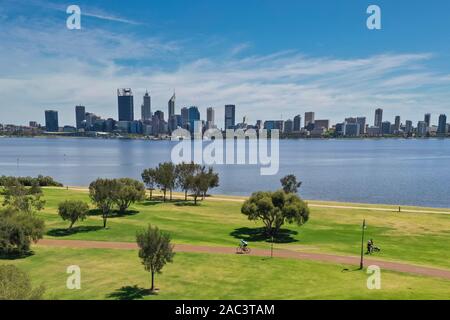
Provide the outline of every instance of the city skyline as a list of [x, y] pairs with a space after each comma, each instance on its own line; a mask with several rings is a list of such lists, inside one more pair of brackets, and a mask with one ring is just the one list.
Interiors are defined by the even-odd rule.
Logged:
[[[247, 122], [247, 116], [242, 117], [242, 122], [236, 121], [236, 105], [228, 104], [224, 106], [224, 120], [223, 127], [215, 121], [215, 108], [208, 107], [203, 118], [197, 106], [179, 107], [180, 113], [177, 113], [175, 91], [167, 103], [167, 119], [163, 110], [151, 111], [151, 96], [147, 90], [142, 97], [141, 112], [141, 118], [134, 118], [134, 96], [132, 88], [118, 88], [117, 93], [117, 112], [118, 118], [106, 118], [87, 111], [85, 106], [78, 105], [74, 107], [75, 126], [68, 124], [59, 125], [58, 110], [45, 110], [45, 126], [43, 126], [47, 132], [55, 132], [62, 131], [68, 133], [91, 131], [89, 132], [117, 132], [158, 136], [169, 134], [177, 128], [185, 128], [192, 132], [199, 129], [195, 123], [199, 121], [203, 130], [215, 128], [224, 130], [231, 129], [278, 129], [282, 134], [319, 137], [329, 136], [329, 130], [333, 129], [332, 136], [385, 136], [389, 135], [424, 136], [446, 136], [450, 131], [450, 126], [447, 122], [447, 115], [442, 113], [438, 116], [436, 125], [432, 120], [432, 113], [426, 113], [422, 120], [418, 121], [416, 128], [411, 120], [405, 119], [400, 115], [395, 116], [394, 121], [383, 117], [384, 110], [380, 108], [375, 109], [373, 126], [369, 124], [367, 115], [363, 115], [346, 117], [342, 122], [331, 123], [329, 119], [322, 118], [318, 119], [313, 111], [305, 111], [302, 125], [302, 115], [289, 116], [287, 120], [259, 119], [255, 123]], [[29, 121], [29, 127], [37, 129], [41, 125], [36, 121]]]
[[[178, 96], [177, 103], [184, 106], [197, 105], [202, 113], [210, 106], [217, 108], [216, 122], [223, 122], [224, 113], [220, 109], [227, 103], [235, 103], [251, 122], [264, 117], [275, 119], [307, 110], [326, 115], [334, 123], [351, 113], [369, 114], [374, 107], [383, 107], [385, 117], [393, 118], [399, 113], [416, 123], [427, 112], [438, 115], [449, 109], [450, 63], [448, 57], [450, 43], [445, 32], [450, 26], [450, 22], [443, 16], [450, 4], [444, 1], [438, 6], [423, 6], [403, 1], [378, 1], [383, 13], [383, 30], [370, 32], [365, 26], [367, 3], [357, 5], [330, 1], [293, 1], [257, 3], [253, 0], [245, 3], [232, 1], [225, 4], [202, 1], [180, 3], [148, 1], [145, 6], [132, 1], [125, 7], [96, 1], [79, 1], [82, 14], [82, 30], [66, 29], [66, 4], [61, 1], [5, 1], [0, 11], [0, 21], [7, 32], [0, 34], [0, 42], [7, 44], [0, 49], [0, 57], [2, 105], [0, 109], [0, 122], [26, 124], [23, 114], [42, 122], [41, 109], [58, 109], [61, 123], [69, 123], [74, 104], [86, 105], [94, 113], [115, 118], [111, 108], [116, 102], [111, 88], [133, 88], [139, 97], [148, 89], [152, 94], [152, 108], [163, 110], [175, 87]], [[202, 16], [203, 6], [213, 15], [205, 20]], [[139, 105], [135, 105], [135, 118], [139, 116]], [[241, 10], [233, 10], [238, 4]]]

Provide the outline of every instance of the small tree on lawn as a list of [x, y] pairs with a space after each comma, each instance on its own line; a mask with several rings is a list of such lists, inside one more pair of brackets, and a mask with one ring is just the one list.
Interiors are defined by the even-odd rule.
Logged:
[[128, 178], [122, 178], [117, 180], [119, 185], [115, 197], [115, 202], [118, 207], [121, 214], [124, 214], [131, 204], [143, 200], [145, 196], [145, 188], [144, 184], [136, 180]]
[[282, 178], [280, 181], [282, 185], [283, 191], [286, 193], [292, 193], [296, 194], [297, 193], [299, 188], [301, 187], [302, 183], [301, 181], [297, 181], [297, 179], [295, 175], [291, 174]]
[[209, 189], [211, 189], [215, 188], [219, 186], [219, 177], [218, 173], [215, 173], [212, 167], [208, 167], [208, 172], [206, 172], [206, 177], [204, 178], [208, 181], [204, 188], [202, 196], [203, 200], [205, 198]]
[[195, 173], [201, 169], [201, 166], [192, 162], [190, 163], [182, 163], [177, 165], [175, 169], [176, 183], [176, 184], [180, 189], [184, 191], [185, 197], [185, 201], [187, 201], [187, 198], [188, 192], [191, 188], [190, 182], [191, 184], [192, 180], [191, 178], [195, 175]]
[[71, 230], [74, 224], [79, 220], [83, 221], [87, 217], [89, 210], [89, 205], [82, 201], [69, 200], [63, 202], [59, 204], [58, 208], [58, 212], [60, 216], [64, 221], [68, 220], [70, 223], [68, 230]]
[[256, 192], [244, 203], [240, 211], [247, 216], [249, 220], [255, 221], [260, 220], [264, 223], [265, 227], [264, 229], [267, 236], [276, 236], [279, 232], [282, 225], [286, 223], [295, 223], [300, 226], [307, 222], [309, 218], [309, 209], [306, 203], [299, 198], [296, 194], [287, 194], [283, 191], [278, 191], [274, 192]]
[[165, 162], [167, 163], [162, 163], [157, 167], [156, 172], [156, 182], [159, 187], [159, 189], [163, 191], [163, 195], [164, 203], [166, 200], [166, 194], [168, 190], [170, 193], [170, 200], [172, 200], [172, 192], [175, 187], [176, 180], [175, 169], [175, 165], [170, 162]]
[[152, 293], [155, 289], [154, 283], [155, 273], [160, 273], [165, 265], [166, 264], [173, 261], [174, 254], [173, 249], [173, 245], [171, 245], [171, 240], [169, 235], [162, 232], [156, 227], [149, 225], [147, 229], [137, 233], [136, 240], [139, 247], [139, 256], [145, 268], [145, 270], [151, 273], [151, 289]]
[[119, 189], [119, 184], [116, 179], [98, 179], [91, 183], [89, 187], [90, 197], [92, 201], [97, 207], [101, 211], [103, 220], [103, 227], [106, 228], [108, 218], [112, 211], [114, 205], [116, 201], [116, 197]]
[[147, 188], [150, 192], [150, 200], [152, 200], [152, 193], [154, 189], [155, 191], [157, 184], [157, 173], [155, 169], [145, 169], [142, 174], [142, 179], [145, 184]]

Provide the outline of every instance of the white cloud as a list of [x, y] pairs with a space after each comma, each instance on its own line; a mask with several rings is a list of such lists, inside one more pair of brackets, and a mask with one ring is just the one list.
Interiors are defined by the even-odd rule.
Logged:
[[[74, 105], [83, 104], [91, 111], [105, 117], [117, 117], [116, 89], [120, 87], [134, 88], [136, 115], [138, 115], [142, 95], [148, 88], [152, 94], [153, 108], [166, 111], [168, 101], [175, 87], [177, 94], [177, 110], [183, 106], [198, 105], [204, 114], [207, 106], [217, 107], [216, 116], [221, 126], [224, 105], [230, 103], [237, 104], [239, 119], [246, 115], [252, 123], [258, 119], [280, 118], [282, 114], [285, 119], [309, 111], [316, 111], [316, 117], [340, 121], [346, 116], [357, 115], [367, 115], [371, 120], [374, 109], [379, 106], [385, 108], [385, 114], [389, 117], [399, 114], [416, 121], [426, 112], [440, 113], [448, 110], [450, 76], [431, 69], [427, 65], [434, 56], [428, 53], [386, 54], [354, 59], [342, 59], [331, 57], [313, 57], [294, 51], [285, 51], [263, 56], [244, 56], [245, 45], [237, 45], [228, 57], [205, 57], [197, 53], [197, 58], [184, 62], [187, 51], [191, 57], [194, 53], [176, 42], [157, 38], [142, 38], [132, 34], [116, 33], [100, 29], [69, 31], [51, 23], [15, 24], [7, 25], [0, 37], [0, 42], [9, 44], [0, 48], [0, 122], [26, 123], [30, 120], [43, 121], [44, 109], [53, 108], [60, 110], [61, 123], [74, 123]], [[176, 61], [176, 65], [166, 68], [167, 61]], [[131, 64], [121, 62], [125, 57]]]

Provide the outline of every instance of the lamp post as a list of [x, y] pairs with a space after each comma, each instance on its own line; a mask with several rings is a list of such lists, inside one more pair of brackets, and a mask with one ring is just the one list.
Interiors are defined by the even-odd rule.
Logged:
[[361, 252], [360, 263], [360, 270], [362, 270], [364, 266], [364, 236], [366, 227], [366, 223], [364, 218], [362, 228]]

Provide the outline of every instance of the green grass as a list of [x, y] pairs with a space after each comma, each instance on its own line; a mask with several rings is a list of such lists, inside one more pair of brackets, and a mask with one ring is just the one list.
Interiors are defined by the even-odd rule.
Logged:
[[[281, 243], [277, 243], [275, 247], [304, 251], [334, 253], [345, 255], [358, 255], [360, 250], [362, 220], [366, 219], [367, 223], [366, 238], [373, 238], [378, 246], [382, 246], [382, 252], [373, 257], [381, 259], [399, 261], [450, 269], [450, 254], [447, 247], [450, 240], [450, 215], [414, 213], [394, 213], [389, 206], [386, 212], [380, 211], [321, 208], [311, 208], [311, 219], [307, 224], [301, 227], [293, 225], [284, 226], [290, 232]], [[99, 227], [102, 225], [100, 216], [93, 216], [76, 225], [83, 228], [74, 234], [62, 236], [60, 229], [67, 228], [67, 222], [63, 222], [56, 212], [57, 204], [66, 199], [76, 199], [88, 201], [87, 192], [61, 189], [45, 189], [45, 198], [47, 202], [46, 209], [39, 214], [45, 218], [48, 231], [47, 238], [66, 239], [135, 242], [135, 232], [150, 223], [170, 233], [175, 243], [217, 246], [236, 246], [240, 238], [248, 239], [252, 247], [269, 247], [268, 243], [254, 234], [262, 224], [249, 221], [240, 212], [241, 202], [207, 201], [196, 207], [179, 203], [169, 203], [145, 202], [131, 207], [134, 214], [121, 217], [111, 217], [108, 222], [109, 229], [104, 230]]]
[[[25, 259], [13, 260], [0, 260], [0, 264], [14, 264], [31, 275], [35, 285], [42, 284], [46, 286], [45, 299], [126, 299], [134, 298], [155, 299], [295, 299], [449, 299], [450, 281], [383, 271], [381, 275], [381, 290], [368, 290], [366, 284], [368, 275], [363, 271], [352, 271], [354, 267], [288, 259], [273, 259], [245, 256], [177, 253], [173, 263], [167, 265], [161, 275], [156, 276], [156, 285], [160, 290], [157, 296], [141, 296], [142, 291], [150, 286], [149, 273], [145, 272], [134, 250], [71, 249], [37, 247], [34, 255]], [[66, 285], [67, 276], [66, 270], [69, 265], [78, 265], [81, 269], [81, 290], [67, 290]], [[344, 272], [344, 268], [351, 269]]]

